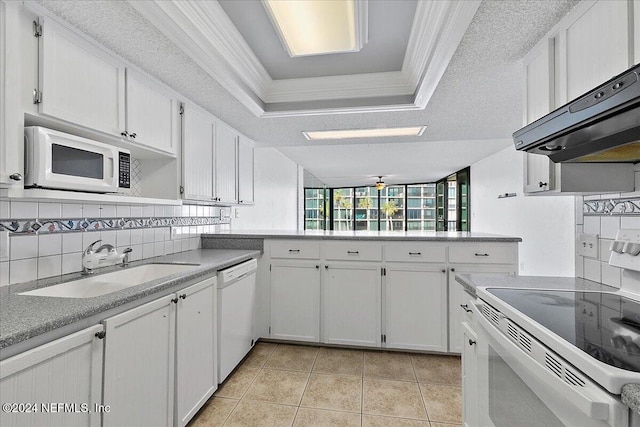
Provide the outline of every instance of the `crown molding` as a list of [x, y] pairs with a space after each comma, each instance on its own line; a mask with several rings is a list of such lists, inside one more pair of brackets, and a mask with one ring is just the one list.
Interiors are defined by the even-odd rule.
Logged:
[[[468, 26], [479, 7], [480, 0], [422, 1], [418, 2], [402, 70], [394, 72], [372, 73], [353, 75], [273, 80], [217, 1], [148, 0], [143, 2], [130, 0], [131, 5], [162, 32], [255, 115], [259, 117], [286, 116], [376, 111], [393, 111], [425, 108]], [[409, 95], [414, 96], [413, 102], [394, 102], [376, 105], [360, 99], [394, 100]], [[366, 19], [368, 12], [367, 1], [356, 1], [358, 19]], [[282, 110], [283, 105], [290, 105], [292, 109], [288, 111]], [[304, 105], [315, 105], [311, 109]], [[321, 104], [325, 107], [314, 107]]]

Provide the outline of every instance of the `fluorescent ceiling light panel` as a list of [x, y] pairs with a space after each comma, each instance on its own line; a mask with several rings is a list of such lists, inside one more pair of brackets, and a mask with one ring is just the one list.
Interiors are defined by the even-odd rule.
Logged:
[[304, 131], [302, 132], [307, 140], [323, 140], [340, 139], [363, 138], [388, 137], [401, 136], [421, 136], [424, 132], [427, 126], [416, 126], [412, 127], [384, 128], [362, 129], [340, 130], [318, 131]]
[[359, 51], [366, 41], [367, 0], [261, 0], [287, 52], [293, 57], [334, 53]]

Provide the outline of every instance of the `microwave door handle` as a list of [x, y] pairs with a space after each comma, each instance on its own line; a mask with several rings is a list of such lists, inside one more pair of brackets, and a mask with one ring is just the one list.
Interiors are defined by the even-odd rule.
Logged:
[[113, 179], [114, 177], [114, 157], [108, 157], [108, 165], [107, 165], [109, 170], [107, 176], [108, 176]]
[[482, 303], [473, 303], [472, 307], [480, 329], [484, 332], [494, 346], [494, 350], [504, 358], [506, 354], [510, 355], [509, 359], [513, 360], [516, 366], [510, 366], [526, 383], [531, 376], [533, 381], [538, 381], [543, 383], [545, 387], [551, 387], [559, 393], [578, 410], [593, 419], [600, 420], [608, 420], [610, 407], [615, 407], [616, 403], [613, 398], [593, 383], [587, 382], [585, 387], [575, 387], [568, 384], [528, 355], [505, 335], [484, 316], [481, 312]]

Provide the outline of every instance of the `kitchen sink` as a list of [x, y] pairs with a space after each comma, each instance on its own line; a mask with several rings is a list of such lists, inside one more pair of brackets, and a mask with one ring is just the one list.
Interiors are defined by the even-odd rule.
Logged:
[[46, 287], [31, 291], [20, 293], [20, 295], [52, 297], [69, 298], [87, 298], [99, 296], [115, 292], [158, 279], [180, 273], [186, 273], [200, 267], [199, 265], [189, 264], [148, 264], [140, 266], [122, 269], [123, 270], [88, 277], [52, 286]]

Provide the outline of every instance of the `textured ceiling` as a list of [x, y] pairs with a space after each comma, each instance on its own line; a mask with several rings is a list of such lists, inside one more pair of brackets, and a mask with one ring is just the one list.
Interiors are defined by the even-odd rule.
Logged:
[[[470, 25], [426, 109], [421, 111], [329, 115], [277, 118], [257, 118], [147, 21], [125, 1], [59, 1], [43, 1], [45, 7], [133, 63], [139, 66], [256, 141], [258, 146], [310, 146], [300, 132], [306, 130], [415, 125], [429, 125], [423, 136], [399, 138], [392, 143], [386, 138], [363, 141], [328, 142], [323, 145], [346, 145], [331, 148], [333, 163], [341, 170], [349, 170], [356, 160], [362, 165], [362, 174], [374, 176], [382, 173], [380, 156], [353, 157], [354, 150], [368, 150], [384, 152], [391, 146], [403, 153], [410, 153], [414, 142], [423, 142], [420, 155], [443, 172], [442, 176], [459, 169], [459, 162], [451, 156], [453, 150], [442, 141], [469, 141], [459, 153], [468, 153], [469, 159], [490, 154], [507, 145], [506, 139], [522, 125], [521, 86], [522, 74], [520, 60], [554, 24], [576, 4], [577, 0], [484, 0]], [[285, 154], [322, 179], [322, 162], [306, 153], [315, 151], [302, 148], [282, 150]], [[425, 165], [408, 162], [397, 170], [383, 173], [390, 175], [432, 176]], [[429, 141], [441, 141], [437, 144], [428, 144]]]
[[369, 30], [368, 43], [357, 53], [324, 55], [291, 58], [284, 49], [276, 32], [261, 2], [255, 1], [221, 0], [220, 4], [252, 50], [273, 79], [297, 78], [393, 71], [401, 70], [416, 7], [417, 0], [369, 0], [368, 16]]

